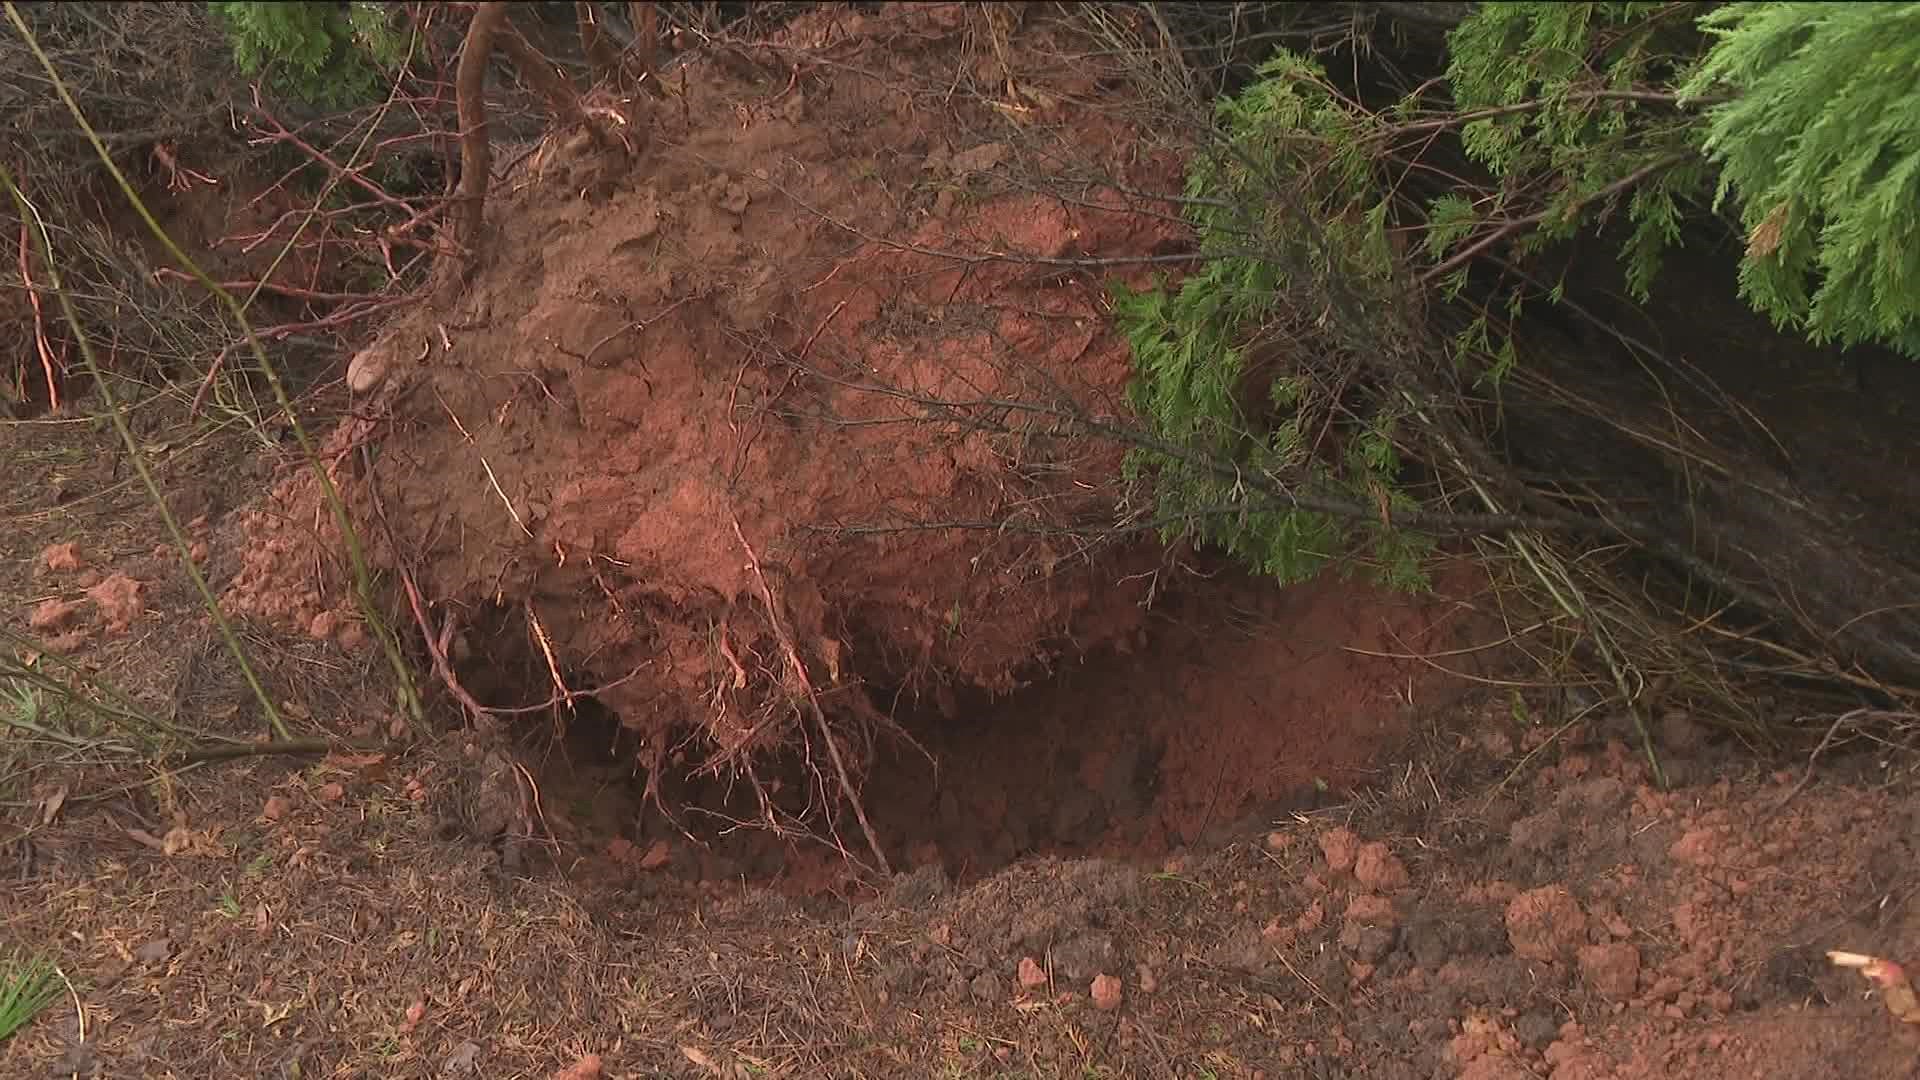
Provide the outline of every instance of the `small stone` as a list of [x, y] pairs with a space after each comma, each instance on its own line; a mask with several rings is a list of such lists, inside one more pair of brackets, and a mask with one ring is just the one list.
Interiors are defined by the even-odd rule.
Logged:
[[1024, 989], [1034, 989], [1046, 984], [1048, 977], [1044, 968], [1031, 956], [1023, 956], [1020, 960], [1018, 966], [1018, 983]]
[[386, 377], [392, 365], [391, 353], [386, 349], [372, 346], [355, 355], [349, 363], [346, 381], [349, 390], [354, 393], [365, 393], [377, 387]]
[[1123, 996], [1121, 979], [1104, 973], [1093, 978], [1091, 985], [1091, 994], [1095, 1007], [1102, 1011], [1112, 1011], [1120, 1006]]
[[287, 797], [277, 795], [268, 798], [265, 803], [262, 816], [269, 821], [279, 821], [283, 819], [291, 807], [291, 802]]

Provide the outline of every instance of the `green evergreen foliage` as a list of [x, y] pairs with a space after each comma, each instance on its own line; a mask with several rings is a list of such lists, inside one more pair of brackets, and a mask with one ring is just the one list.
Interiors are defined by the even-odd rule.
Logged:
[[[1256, 375], [1247, 361], [1276, 343], [1285, 275], [1303, 272], [1337, 277], [1362, 298], [1386, 286], [1393, 267], [1384, 226], [1386, 208], [1359, 135], [1368, 118], [1331, 92], [1319, 67], [1284, 52], [1263, 66], [1251, 87], [1216, 104], [1221, 142], [1191, 166], [1188, 177], [1189, 217], [1210, 259], [1175, 290], [1122, 291], [1115, 308], [1137, 364], [1131, 402], [1163, 443], [1182, 452], [1136, 451], [1128, 462], [1132, 476], [1150, 477], [1169, 539], [1182, 535], [1223, 548], [1258, 570], [1288, 582], [1306, 579], [1344, 552], [1371, 547], [1381, 576], [1402, 585], [1418, 585], [1424, 544], [1392, 529], [1289, 506], [1276, 489], [1337, 495], [1363, 505], [1411, 506], [1395, 484], [1399, 465], [1389, 413], [1337, 431], [1338, 454], [1324, 448], [1325, 408], [1294, 373]], [[1301, 215], [1281, 211], [1266, 197], [1284, 177], [1306, 176], [1320, 235], [1306, 236]]]
[[407, 36], [396, 29], [387, 5], [369, 2], [338, 3], [300, 0], [296, 2], [209, 2], [232, 42], [237, 66], [250, 77], [270, 68], [273, 87], [313, 105], [343, 107], [378, 99], [384, 87], [384, 74], [405, 59]]
[[1743, 296], [1782, 328], [1803, 332], [1818, 342], [1885, 342], [1920, 357], [1920, 8], [1909, 3], [1733, 3], [1700, 20], [1715, 40], [1704, 61], [1680, 89], [1689, 98], [1727, 92], [1731, 98], [1706, 112], [1704, 149], [1721, 168], [1718, 195], [1736, 200], [1750, 239], [1740, 272]]
[[1460, 117], [1462, 148], [1497, 177], [1501, 187], [1477, 210], [1467, 209], [1461, 196], [1445, 196], [1432, 212], [1437, 226], [1426, 239], [1436, 256], [1473, 235], [1475, 220], [1534, 214], [1538, 225], [1516, 237], [1522, 255], [1567, 238], [1624, 204], [1629, 226], [1624, 253], [1630, 291], [1644, 298], [1657, 274], [1661, 252], [1678, 240], [1684, 202], [1704, 200], [1711, 180], [1696, 155], [1697, 117], [1677, 109], [1669, 87], [1702, 46], [1686, 3], [1518, 3], [1482, 4], [1449, 35], [1448, 82]]
[[[1888, 343], [1920, 357], [1920, 6], [1900, 4], [1605, 2], [1480, 4], [1448, 35], [1445, 80], [1425, 82], [1397, 106], [1372, 113], [1341, 93], [1312, 61], [1283, 52], [1262, 66], [1246, 89], [1215, 104], [1213, 142], [1188, 166], [1188, 215], [1208, 260], [1176, 287], [1123, 295], [1117, 309], [1136, 356], [1133, 404], [1168, 451], [1137, 451], [1130, 468], [1150, 482], [1170, 530], [1223, 548], [1286, 582], [1305, 578], [1344, 553], [1370, 549], [1390, 579], [1413, 582], [1420, 542], [1376, 523], [1303, 511], [1274, 493], [1293, 491], [1394, 508], [1414, 505], [1399, 485], [1395, 426], [1416, 424], [1392, 389], [1362, 406], [1320, 358], [1281, 354], [1295, 332], [1338, 347], [1340, 333], [1322, 333], [1330, 288], [1384, 312], [1407, 297], [1392, 284], [1411, 278], [1440, 287], [1429, 301], [1454, 302], [1452, 353], [1458, 371], [1492, 389], [1523, 361], [1505, 328], [1530, 300], [1558, 301], [1557, 288], [1463, 295], [1474, 256], [1485, 251], [1519, 259], [1601, 225], [1618, 225], [1629, 292], [1645, 299], [1684, 222], [1735, 205], [1749, 237], [1739, 273], [1744, 297], [1781, 327], [1823, 342]], [[1490, 178], [1475, 179], [1417, 161], [1437, 132], [1458, 133], [1457, 147]], [[1408, 195], [1404, 180], [1411, 175], [1448, 177], [1441, 190]], [[1388, 241], [1388, 224], [1418, 236], [1412, 252], [1396, 252]]]

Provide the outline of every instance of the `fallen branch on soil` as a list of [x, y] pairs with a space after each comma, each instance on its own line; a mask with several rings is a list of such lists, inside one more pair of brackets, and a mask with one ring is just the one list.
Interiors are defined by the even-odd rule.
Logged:
[[297, 756], [319, 755], [338, 750], [370, 751], [384, 749], [384, 744], [363, 740], [331, 740], [323, 738], [298, 738], [256, 742], [241, 742], [188, 748], [168, 755], [170, 760], [180, 763], [206, 763], [247, 757], [284, 755]]
[[1837, 715], [1809, 756], [1802, 778], [1763, 816], [1762, 821], [1771, 819], [1811, 784], [1819, 760], [1832, 745], [1841, 729], [1845, 726], [1900, 721], [1909, 722], [1920, 721], [1920, 716], [1910, 712], [1859, 708]]
[[733, 530], [747, 556], [774, 631], [788, 663], [806, 695], [809, 714], [825, 742], [843, 794], [851, 805], [865, 838], [882, 874], [891, 878], [892, 870], [845, 767], [841, 754], [811, 680], [780, 614], [778, 606], [756, 554], [735, 518], [732, 522]]

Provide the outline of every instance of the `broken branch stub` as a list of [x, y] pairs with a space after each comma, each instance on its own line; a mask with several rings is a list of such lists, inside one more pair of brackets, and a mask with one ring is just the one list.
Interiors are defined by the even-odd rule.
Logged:
[[456, 74], [457, 111], [461, 129], [461, 177], [457, 198], [460, 205], [459, 240], [477, 263], [484, 220], [484, 207], [491, 166], [491, 152], [484, 88], [485, 73], [497, 31], [507, 16], [505, 0], [487, 0], [479, 5], [469, 24]]

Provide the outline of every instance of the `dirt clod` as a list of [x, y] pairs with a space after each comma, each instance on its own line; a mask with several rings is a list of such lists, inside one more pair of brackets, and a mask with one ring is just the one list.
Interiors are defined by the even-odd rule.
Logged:
[[573, 1064], [554, 1073], [551, 1080], [599, 1080], [603, 1074], [603, 1064], [600, 1056], [596, 1054], [587, 1054]]
[[1018, 964], [1017, 981], [1022, 988], [1031, 990], [1044, 985], [1048, 982], [1047, 972], [1033, 956], [1022, 956]]
[[1353, 865], [1356, 881], [1364, 888], [1381, 892], [1389, 892], [1406, 887], [1410, 880], [1408, 872], [1400, 860], [1392, 853], [1385, 843], [1375, 841], [1362, 845], [1357, 851]]
[[1578, 902], [1564, 886], [1553, 885], [1532, 889], [1517, 896], [1506, 906], [1505, 921], [1509, 940], [1515, 954], [1526, 959], [1548, 962], [1570, 959], [1587, 940], [1587, 919]]
[[29, 615], [28, 624], [30, 629], [40, 632], [54, 632], [64, 627], [78, 610], [81, 605], [76, 601], [66, 601], [55, 598], [48, 598], [35, 606]]
[[88, 595], [98, 608], [109, 633], [125, 632], [143, 610], [145, 584], [121, 572], [116, 572], [88, 590]]
[[1343, 873], [1355, 865], [1360, 844], [1359, 838], [1348, 828], [1338, 827], [1320, 835], [1319, 844], [1329, 870], [1335, 873]]
[[82, 568], [83, 564], [78, 554], [76, 542], [70, 541], [50, 545], [41, 552], [40, 561], [45, 570], [56, 573], [76, 571]]
[[1637, 991], [1641, 960], [1638, 948], [1624, 941], [1605, 944], [1580, 946], [1577, 953], [1577, 961], [1582, 980], [1591, 991], [1610, 1001], [1624, 1001], [1632, 998]]

